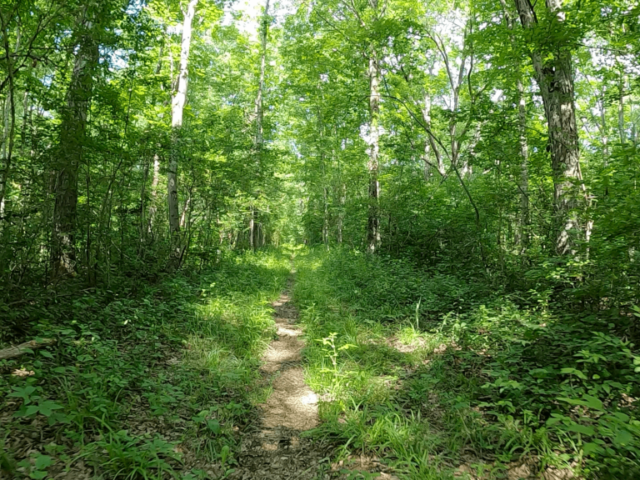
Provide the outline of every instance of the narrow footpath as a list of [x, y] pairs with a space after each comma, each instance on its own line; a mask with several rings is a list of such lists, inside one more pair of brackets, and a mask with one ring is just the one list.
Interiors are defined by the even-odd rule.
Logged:
[[305, 383], [302, 362], [302, 352], [304, 345], [302, 328], [297, 325], [298, 313], [290, 298], [295, 271], [293, 272], [286, 289], [274, 304], [277, 337], [270, 345], [263, 358], [262, 373], [271, 382], [272, 392], [266, 403], [259, 405], [260, 419], [256, 426], [244, 432], [238, 461], [239, 465], [230, 478], [239, 480], [294, 479], [304, 480], [329, 478], [329, 445], [303, 438], [300, 433], [318, 426], [318, 397]]

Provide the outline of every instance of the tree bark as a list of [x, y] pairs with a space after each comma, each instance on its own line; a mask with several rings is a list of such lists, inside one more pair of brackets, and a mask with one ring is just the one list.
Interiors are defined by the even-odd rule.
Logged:
[[265, 77], [267, 46], [269, 22], [269, 14], [270, 0], [266, 0], [262, 21], [260, 34], [261, 42], [261, 52], [259, 78], [258, 91], [255, 103], [256, 125], [256, 137], [255, 141], [258, 154], [258, 161], [261, 162], [261, 153], [264, 141], [263, 128], [263, 101]]
[[[516, 244], [520, 246], [523, 254], [529, 243], [529, 230], [530, 216], [529, 193], [528, 168], [529, 151], [527, 135], [527, 116], [525, 91], [521, 76], [521, 66], [519, 60], [517, 64], [518, 71], [517, 84], [518, 120], [520, 156], [521, 157], [519, 186], [520, 192], [520, 205], [521, 209], [519, 223], [517, 233]], [[514, 21], [513, 17], [510, 13], [505, 0], [499, 0], [502, 6], [507, 27], [511, 32], [514, 28]], [[515, 45], [515, 39], [512, 32], [510, 38], [512, 45]]]
[[0, 360], [4, 360], [16, 357], [32, 351], [32, 350], [49, 346], [54, 345], [57, 341], [54, 339], [42, 339], [39, 341], [33, 340], [16, 346], [10, 347], [0, 350]]
[[[426, 166], [431, 168], [431, 164], [429, 160], [430, 154], [432, 151], [436, 159], [436, 169], [441, 176], [446, 176], [446, 170], [443, 159], [431, 133], [427, 133], [427, 140], [425, 143], [425, 147], [423, 160]], [[431, 96], [429, 92], [426, 92], [422, 112], [423, 122], [430, 132], [432, 127], [431, 116]]]
[[524, 88], [522, 81], [519, 77], [517, 82], [518, 98], [519, 141], [521, 159], [520, 178], [520, 201], [521, 213], [519, 225], [519, 241], [522, 251], [527, 249], [529, 242], [529, 228], [530, 216], [529, 193], [528, 168], [529, 150], [527, 136], [527, 121], [526, 100]]
[[618, 126], [620, 141], [623, 145], [626, 141], [626, 137], [624, 125], [625, 125], [624, 114], [624, 95], [625, 79], [622, 69], [619, 78], [619, 86], [618, 84], [619, 92], [618, 115]]
[[[578, 195], [573, 183], [581, 182], [579, 141], [574, 104], [575, 94], [573, 75], [572, 56], [568, 46], [562, 45], [561, 40], [555, 42], [549, 51], [544, 51], [540, 45], [536, 45], [531, 53], [535, 79], [540, 89], [548, 125], [549, 147], [551, 154], [554, 183], [554, 200], [556, 212], [556, 252], [561, 255], [572, 254], [576, 252], [579, 227], [576, 209], [578, 205]], [[530, 0], [515, 0], [522, 25], [525, 30], [534, 29], [539, 22]], [[560, 9], [562, 0], [546, 0], [546, 8], [554, 27], [554, 33], [562, 32], [564, 16]]]
[[98, 42], [93, 31], [93, 20], [89, 18], [91, 9], [87, 7], [79, 27], [81, 31], [77, 44], [78, 49], [69, 87], [66, 94], [66, 105], [62, 113], [60, 146], [58, 159], [54, 174], [54, 183], [53, 192], [55, 200], [54, 205], [51, 265], [51, 273], [54, 278], [76, 275], [76, 255], [75, 240], [77, 213], [78, 181], [78, 172], [86, 139], [87, 116], [94, 82], [94, 72], [97, 66], [99, 57]]
[[340, 203], [340, 211], [338, 215], [337, 222], [337, 243], [342, 245], [343, 241], [343, 234], [345, 211], [346, 199], [347, 191], [346, 184], [342, 183], [340, 187], [339, 199]]
[[[11, 50], [9, 40], [9, 34], [4, 17], [0, 17], [2, 25], [4, 41], [5, 59], [8, 69], [9, 92], [5, 100], [4, 119], [3, 141], [2, 146], [2, 156], [4, 163], [4, 167], [0, 181], [0, 218], [4, 218], [5, 214], [5, 200], [8, 186], [8, 182], [11, 169], [15, 137], [15, 84], [13, 70], [13, 63], [11, 57]], [[20, 46], [21, 30], [18, 26], [15, 52], [18, 53]]]
[[147, 234], [152, 235], [155, 222], [155, 218], [157, 211], [157, 203], [158, 189], [160, 173], [160, 158], [156, 153], [153, 158], [153, 175], [151, 185], [151, 195], [148, 215]]
[[367, 249], [369, 253], [375, 253], [380, 246], [381, 241], [380, 228], [379, 197], [380, 197], [379, 174], [379, 128], [380, 124], [379, 120], [380, 114], [380, 68], [378, 54], [376, 50], [372, 49], [369, 59], [370, 96], [369, 100], [370, 108], [370, 147], [368, 167], [369, 175], [369, 209], [368, 216]]
[[168, 212], [172, 248], [171, 253], [171, 262], [175, 268], [179, 265], [181, 256], [180, 225], [180, 220], [178, 200], [178, 171], [179, 157], [181, 153], [181, 131], [183, 124], [183, 113], [187, 98], [188, 84], [188, 65], [192, 34], [192, 25], [198, 0], [190, 0], [186, 10], [183, 10], [183, 24], [181, 50], [177, 87], [172, 100], [172, 140], [171, 144], [169, 166], [167, 174]]

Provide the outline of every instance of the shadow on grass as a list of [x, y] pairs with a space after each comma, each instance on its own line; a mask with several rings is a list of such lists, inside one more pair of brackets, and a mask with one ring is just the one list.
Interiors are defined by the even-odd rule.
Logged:
[[[96, 292], [44, 313], [40, 322], [33, 327], [36, 335], [58, 338], [57, 347], [3, 363], [0, 391], [4, 400], [0, 408], [3, 430], [1, 468], [17, 478], [45, 474], [56, 475], [67, 469], [80, 479], [90, 471], [111, 478], [164, 478], [168, 475], [179, 476], [192, 472], [193, 478], [205, 478], [204, 465], [223, 473], [232, 464], [235, 432], [248, 422], [254, 413], [254, 402], [264, 394], [256, 381], [259, 358], [273, 331], [271, 303], [284, 287], [289, 271], [289, 258], [278, 251], [232, 257], [199, 275], [186, 272], [154, 286], [141, 286], [135, 296], [117, 290]], [[18, 368], [30, 373], [25, 376], [11, 375]]]
[[[638, 379], [633, 364], [640, 361], [628, 342], [607, 331], [607, 322], [596, 318], [566, 319], [543, 309], [525, 310], [503, 297], [488, 297], [460, 309], [464, 302], [455, 303], [451, 312], [442, 309], [442, 302], [429, 305], [428, 281], [413, 279], [420, 273], [403, 267], [400, 275], [381, 260], [356, 256], [357, 269], [349, 264], [349, 254], [314, 252], [300, 262], [295, 294], [309, 338], [306, 352], [308, 381], [324, 400], [320, 409], [324, 423], [315, 433], [334, 440], [345, 456], [357, 451], [370, 453], [386, 460], [409, 478], [449, 478], [455, 474], [494, 478], [543, 475], [597, 474], [599, 478], [636, 478], [639, 432], [634, 406], [638, 393]], [[413, 309], [382, 288], [384, 284], [400, 288], [405, 298], [415, 295]], [[441, 311], [438, 321], [427, 322], [420, 314], [420, 306], [431, 313]], [[458, 290], [459, 280], [446, 283]], [[366, 281], [376, 282], [368, 292]], [[438, 280], [435, 289], [442, 289], [443, 282]]]

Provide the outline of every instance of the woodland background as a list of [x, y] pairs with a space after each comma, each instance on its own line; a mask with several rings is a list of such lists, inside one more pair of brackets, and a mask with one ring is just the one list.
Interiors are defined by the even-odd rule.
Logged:
[[[203, 275], [246, 288], [254, 281], [274, 288], [286, 279], [286, 262], [275, 252], [287, 245], [310, 246], [297, 301], [308, 313], [334, 299], [364, 324], [411, 325], [417, 335], [430, 331], [451, 342], [445, 361], [461, 382], [449, 387], [469, 409], [482, 409], [485, 421], [507, 429], [483, 438], [492, 459], [533, 456], [552, 465], [576, 468], [595, 478], [637, 478], [640, 453], [638, 321], [640, 314], [640, 149], [640, 6], [636, 0], [427, 0], [330, 0], [264, 4], [253, 28], [243, 28], [242, 13], [221, 2], [199, 0], [17, 0], [0, 5], [0, 93], [2, 128], [0, 159], [0, 341], [7, 345], [34, 338], [83, 338], [85, 329], [109, 339], [129, 317], [158, 326], [150, 306], [196, 303]], [[25, 404], [4, 404], [5, 411], [33, 418], [76, 411], [79, 407], [59, 401], [55, 410], [25, 410], [34, 394], [33, 406], [56, 397], [44, 377], [47, 366], [10, 362], [6, 366], [36, 371], [26, 398], [19, 379], [7, 374], [0, 385]], [[12, 446], [15, 458], [4, 457], [6, 468], [28, 457], [22, 471], [31, 476], [34, 459]], [[324, 338], [343, 326], [332, 323], [316, 332]], [[107, 389], [100, 396], [115, 405], [114, 392]], [[172, 310], [165, 317], [179, 323], [181, 311]], [[368, 449], [392, 448], [361, 440]], [[71, 348], [60, 355], [84, 355]], [[503, 432], [518, 431], [517, 442]], [[422, 465], [411, 455], [404, 463]], [[462, 443], [481, 441], [470, 434]], [[121, 379], [132, 381], [123, 366]]]

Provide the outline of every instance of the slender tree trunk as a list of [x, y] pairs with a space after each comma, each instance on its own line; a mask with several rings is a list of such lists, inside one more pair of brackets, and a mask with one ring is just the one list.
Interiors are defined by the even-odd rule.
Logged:
[[[436, 168], [439, 174], [442, 176], [446, 175], [446, 169], [441, 155], [432, 135], [427, 132], [427, 140], [425, 143], [425, 148], [423, 160], [428, 167], [432, 167], [429, 158], [432, 151], [436, 159]], [[431, 131], [431, 96], [429, 92], [425, 92], [425, 96], [423, 109], [422, 111], [423, 121], [426, 127]]]
[[[5, 217], [5, 200], [8, 186], [8, 182], [12, 165], [12, 160], [15, 137], [15, 86], [13, 68], [13, 63], [11, 57], [11, 51], [6, 24], [2, 16], [5, 57], [8, 69], [9, 91], [5, 101], [4, 118], [4, 125], [2, 149], [2, 158], [4, 162], [4, 167], [0, 181], [0, 219]], [[21, 31], [18, 27], [15, 49], [16, 53], [19, 51], [21, 35]]]
[[342, 245], [343, 241], [343, 235], [344, 221], [345, 211], [346, 197], [347, 193], [346, 184], [342, 183], [340, 187], [339, 199], [340, 205], [340, 211], [337, 220], [337, 243]]
[[185, 202], [182, 211], [180, 222], [180, 227], [183, 228], [186, 226], [187, 218], [187, 213], [188, 215], [190, 205], [192, 200], [191, 191], [190, 191], [186, 201]]
[[4, 124], [2, 144], [2, 158], [4, 163], [4, 167], [0, 179], [0, 223], [5, 216], [5, 200], [12, 163], [13, 140], [15, 127], [15, 110], [13, 88], [11, 86], [5, 102], [5, 108], [3, 109], [4, 117]]
[[380, 114], [380, 68], [377, 50], [372, 49], [369, 59], [370, 101], [370, 149], [368, 166], [369, 176], [369, 208], [368, 217], [367, 248], [369, 253], [375, 253], [380, 246], [381, 241], [380, 228], [379, 197], [380, 197], [379, 174], [379, 128], [380, 124], [379, 120]]
[[606, 93], [605, 88], [603, 83], [602, 94], [600, 102], [600, 123], [599, 128], [602, 139], [604, 160], [604, 166], [607, 167], [610, 153], [609, 150], [609, 140], [607, 128], [606, 111]]
[[172, 247], [171, 256], [172, 266], [178, 267], [180, 262], [181, 254], [180, 227], [180, 220], [178, 200], [178, 165], [181, 152], [181, 131], [183, 124], [183, 113], [187, 98], [188, 84], [188, 65], [192, 34], [192, 25], [198, 0], [191, 0], [183, 13], [184, 17], [183, 24], [180, 63], [177, 85], [172, 101], [172, 139], [167, 177], [169, 223]]
[[54, 176], [54, 210], [52, 244], [52, 277], [57, 278], [76, 274], [76, 256], [75, 239], [77, 216], [78, 172], [86, 139], [87, 116], [94, 82], [94, 74], [99, 58], [98, 44], [93, 31], [93, 22], [86, 17], [90, 10], [89, 6], [85, 11], [85, 17], [79, 26], [83, 31], [78, 42], [78, 49], [69, 87], [66, 94], [66, 105], [62, 113], [60, 145]]
[[[516, 243], [520, 246], [523, 253], [527, 249], [529, 242], [529, 230], [530, 216], [529, 193], [528, 168], [529, 151], [527, 135], [527, 121], [526, 98], [525, 90], [521, 76], [521, 66], [519, 60], [517, 66], [518, 70], [517, 87], [518, 115], [520, 157], [520, 178], [519, 180], [521, 213], [517, 233]], [[505, 0], [500, 0], [504, 11], [504, 16], [508, 30], [514, 31], [514, 20], [510, 13]], [[512, 33], [510, 36], [511, 44], [515, 46], [515, 39]]]
[[255, 226], [255, 210], [253, 206], [251, 206], [250, 209], [250, 222], [249, 241], [251, 250], [255, 251], [255, 238], [254, 234]]
[[141, 194], [140, 214], [139, 223], [139, 247], [138, 256], [141, 257], [143, 253], [143, 248], [146, 236], [147, 221], [147, 204], [146, 206], [147, 185], [150, 167], [150, 158], [147, 152], [144, 154], [145, 158], [142, 183]]
[[270, 0], [266, 0], [260, 33], [261, 45], [261, 51], [259, 77], [258, 91], [255, 103], [256, 127], [256, 136], [255, 141], [258, 154], [258, 161], [261, 162], [261, 153], [264, 141], [263, 128], [263, 102], [265, 78], [267, 47], [269, 23], [269, 14]]
[[28, 129], [31, 110], [31, 106], [29, 104], [29, 91], [25, 91], [23, 99], [23, 113], [21, 129], [20, 138], [21, 140], [20, 155], [22, 158], [26, 158], [25, 148], [26, 146], [26, 141], [27, 129]]
[[[568, 46], [560, 44], [552, 46], [551, 51], [543, 50], [541, 46], [533, 50], [532, 57], [535, 78], [539, 86], [543, 101], [548, 124], [549, 146], [551, 154], [554, 179], [554, 200], [556, 212], [556, 252], [563, 255], [575, 253], [579, 228], [576, 209], [578, 205], [578, 194], [573, 184], [582, 181], [579, 162], [580, 158], [579, 142], [574, 103], [575, 93], [573, 77], [572, 56]], [[535, 11], [529, 0], [514, 0], [524, 29], [533, 29], [538, 21]], [[555, 32], [563, 29], [563, 14], [560, 10], [560, 0], [546, 0], [546, 7], [551, 16]]]
[[626, 142], [626, 138], [624, 124], [625, 126], [624, 111], [624, 96], [625, 78], [623, 73], [621, 70], [619, 78], [619, 92], [618, 115], [618, 126], [620, 141], [622, 145]]
[[[265, 79], [267, 50], [268, 33], [269, 23], [269, 14], [270, 0], [266, 0], [262, 20], [262, 24], [260, 30], [261, 52], [259, 69], [258, 90], [255, 102], [255, 130], [256, 165], [258, 173], [260, 172], [264, 142], [263, 123], [264, 112], [263, 107], [263, 103]], [[259, 213], [253, 204], [251, 208], [250, 228], [249, 232], [251, 249], [255, 251], [259, 242], [259, 231], [256, 227], [257, 224], [256, 219]]]
[[147, 234], [148, 236], [152, 235], [157, 211], [157, 200], [158, 190], [160, 171], [160, 160], [159, 156], [155, 153], [153, 160], [153, 174], [151, 186], [151, 196], [149, 206], [147, 229]]
[[323, 216], [323, 242], [328, 250], [329, 248], [329, 218], [328, 197], [328, 193], [327, 188], [325, 185], [323, 188], [324, 218]]
[[519, 241], [522, 251], [527, 249], [529, 242], [529, 230], [530, 216], [529, 193], [528, 166], [529, 152], [527, 136], [527, 121], [526, 98], [523, 84], [520, 77], [517, 82], [518, 96], [519, 143], [521, 160], [520, 177], [520, 201], [521, 213], [519, 225]]

